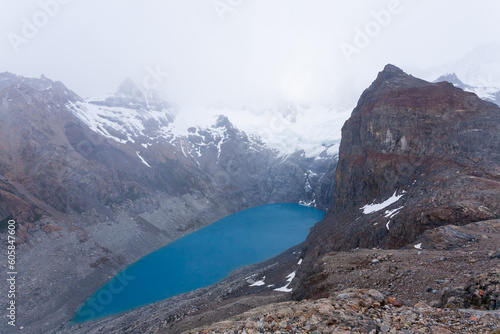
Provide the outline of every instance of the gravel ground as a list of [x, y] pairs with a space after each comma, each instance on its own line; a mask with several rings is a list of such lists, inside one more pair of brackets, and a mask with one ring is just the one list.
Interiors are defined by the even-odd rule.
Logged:
[[245, 313], [229, 321], [222, 322], [206, 327], [184, 332], [201, 334], [216, 333], [238, 334], [273, 333], [371, 333], [402, 333], [406, 334], [415, 333], [449, 334], [454, 333], [489, 333], [500, 329], [500, 311], [492, 312], [480, 312], [472, 310], [441, 309], [431, 307], [422, 302], [413, 307], [403, 306], [396, 300], [391, 297], [385, 298], [382, 293], [376, 290], [350, 289], [340, 293], [336, 297], [296, 302], [288, 302], [264, 306]]

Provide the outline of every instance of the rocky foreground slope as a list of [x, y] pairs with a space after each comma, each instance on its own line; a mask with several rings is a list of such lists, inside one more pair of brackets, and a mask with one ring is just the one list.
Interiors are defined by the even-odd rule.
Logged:
[[320, 258], [320, 268], [310, 281], [316, 283], [312, 298], [299, 301], [289, 301], [259, 307], [221, 322], [185, 332], [190, 333], [270, 333], [369, 333], [500, 333], [500, 243], [500, 220], [468, 224], [462, 227], [448, 226], [456, 233], [449, 233], [443, 227], [430, 230], [425, 233], [432, 236], [433, 249], [362, 249], [329, 253]]

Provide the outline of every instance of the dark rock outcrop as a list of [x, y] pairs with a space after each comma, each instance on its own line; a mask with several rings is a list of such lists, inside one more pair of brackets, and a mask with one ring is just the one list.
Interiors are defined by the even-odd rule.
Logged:
[[[322, 221], [313, 227], [306, 243], [305, 267], [309, 268], [319, 256], [331, 251], [373, 247], [400, 248], [412, 242], [426, 230], [448, 224], [461, 225], [500, 217], [500, 108], [446, 82], [431, 83], [412, 77], [393, 65], [387, 65], [368, 89], [364, 91], [350, 118], [344, 125], [336, 175], [336, 186], [333, 206]], [[302, 286], [304, 292], [308, 287]]]
[[333, 201], [332, 190], [334, 186], [333, 175], [336, 165], [336, 157], [306, 157], [302, 150], [285, 157], [264, 145], [260, 139], [247, 134], [234, 126], [227, 117], [220, 115], [214, 126], [207, 128], [190, 128], [190, 133], [187, 138], [185, 153], [189, 157], [195, 160], [202, 171], [208, 174], [218, 186], [228, 193], [230, 197], [240, 202], [241, 206], [247, 206], [253, 203], [290, 202], [301, 202], [313, 205], [320, 209], [326, 210]]

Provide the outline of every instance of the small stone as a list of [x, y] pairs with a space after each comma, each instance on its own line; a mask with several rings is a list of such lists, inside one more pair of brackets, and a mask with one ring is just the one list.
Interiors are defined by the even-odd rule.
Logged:
[[380, 263], [380, 260], [376, 259], [374, 259], [370, 262], [373, 264], [377, 264]]
[[421, 301], [417, 303], [413, 306], [416, 308], [429, 308], [429, 304], [428, 306], [424, 301]]
[[500, 258], [500, 249], [495, 250], [497, 251], [492, 251], [489, 253], [489, 257], [493, 259], [494, 258]]
[[363, 295], [362, 299], [359, 301], [359, 305], [365, 308], [368, 308], [372, 306], [373, 304], [373, 299], [367, 295]]
[[437, 307], [442, 303], [438, 300], [434, 300], [432, 301], [428, 304], [432, 307]]
[[394, 298], [393, 297], [389, 297], [387, 301], [395, 307], [401, 307], [402, 305], [402, 303], [401, 303]]
[[256, 326], [255, 322], [253, 321], [247, 321], [245, 325], [246, 328], [255, 328]]
[[452, 332], [447, 329], [443, 328], [432, 329], [432, 334], [452, 334]]
[[342, 293], [336, 296], [338, 297], [335, 298], [340, 299], [350, 299], [350, 295], [346, 293]]
[[377, 290], [373, 289], [371, 289], [367, 291], [366, 294], [367, 295], [371, 297], [378, 302], [381, 303], [384, 301], [384, 297], [382, 293]]
[[390, 331], [390, 328], [388, 326], [384, 325], [385, 326], [381, 326], [380, 329], [382, 333], [386, 333]]

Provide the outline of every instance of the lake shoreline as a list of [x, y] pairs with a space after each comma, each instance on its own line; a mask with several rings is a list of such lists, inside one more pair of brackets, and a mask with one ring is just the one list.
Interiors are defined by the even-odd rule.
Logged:
[[128, 311], [204, 287], [213, 285], [227, 277], [238, 268], [261, 262], [278, 255], [290, 247], [304, 241], [311, 227], [324, 217], [325, 213], [314, 208], [291, 203], [275, 203], [247, 209], [225, 217], [199, 230], [189, 234], [147, 255], [127, 267], [96, 291], [77, 311], [72, 319], [72, 323], [81, 323]]
[[266, 261], [238, 269], [232, 272], [227, 278], [216, 284], [180, 295], [152, 304], [119, 314], [79, 324], [66, 324], [55, 333], [64, 334], [102, 333], [103, 328], [107, 333], [140, 332], [156, 327], [169, 332], [176, 333], [224, 319], [231, 315], [238, 314], [259, 306], [287, 300], [291, 297], [290, 293], [278, 292], [260, 287], [250, 287], [248, 277], [252, 275], [259, 276], [274, 277], [286, 283], [286, 276], [292, 271], [298, 269], [303, 242]]

